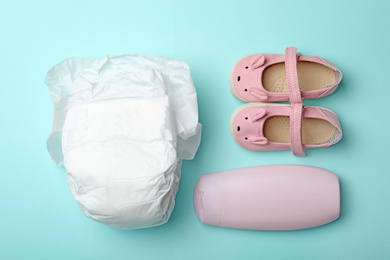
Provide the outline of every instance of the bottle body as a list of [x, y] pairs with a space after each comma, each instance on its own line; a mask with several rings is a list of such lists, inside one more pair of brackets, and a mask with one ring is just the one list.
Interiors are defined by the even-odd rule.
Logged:
[[316, 167], [297, 165], [271, 165], [237, 169], [202, 175], [195, 186], [194, 195], [194, 208], [199, 219], [204, 224], [235, 228], [265, 230], [291, 230], [308, 228], [326, 224], [338, 218], [340, 211], [340, 193], [338, 177], [332, 172]]

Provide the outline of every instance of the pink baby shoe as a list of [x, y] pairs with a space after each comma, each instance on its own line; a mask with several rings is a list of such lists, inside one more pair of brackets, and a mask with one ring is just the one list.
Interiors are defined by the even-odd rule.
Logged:
[[308, 56], [297, 54], [295, 47], [286, 48], [285, 54], [254, 54], [243, 57], [234, 65], [231, 71], [229, 80], [231, 93], [237, 98], [243, 101], [250, 102], [263, 102], [284, 101], [289, 100], [293, 102], [299, 102], [299, 100], [292, 100], [291, 92], [298, 91], [301, 98], [319, 98], [329, 95], [335, 91], [342, 78], [342, 72], [332, 64], [317, 56]]
[[230, 128], [232, 136], [239, 145], [247, 149], [257, 151], [263, 151], [291, 149], [295, 156], [305, 156], [304, 149], [309, 148], [316, 148], [329, 146], [338, 142], [342, 137], [342, 133], [340, 123], [336, 114], [332, 111], [326, 108], [311, 106], [304, 107], [302, 103], [301, 104], [295, 103], [291, 105], [286, 104], [264, 103], [250, 103], [240, 106], [233, 112], [230, 122]]

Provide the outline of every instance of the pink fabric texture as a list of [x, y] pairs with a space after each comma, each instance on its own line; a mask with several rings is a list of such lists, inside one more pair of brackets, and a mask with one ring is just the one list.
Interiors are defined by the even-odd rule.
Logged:
[[[240, 106], [233, 113], [231, 120], [231, 132], [233, 137], [238, 144], [244, 148], [256, 151], [262, 151], [279, 150], [292, 149], [293, 143], [286, 143], [270, 142], [264, 135], [263, 129], [265, 121], [269, 118], [275, 116], [286, 116], [290, 117], [293, 109], [291, 105], [262, 103], [255, 103]], [[336, 131], [333, 137], [326, 142], [319, 144], [302, 144], [302, 139], [298, 140], [295, 140], [295, 145], [302, 147], [302, 153], [307, 148], [317, 148], [329, 146], [338, 142], [342, 136], [341, 126], [337, 115], [333, 112], [327, 109], [319, 107], [313, 107], [309, 106], [304, 108], [302, 107], [302, 114], [297, 109], [295, 117], [324, 119], [336, 127]], [[292, 135], [297, 134], [301, 134], [301, 121], [298, 127]], [[295, 154], [298, 156], [301, 154]]]
[[[336, 77], [336, 83], [323, 89], [311, 91], [300, 91], [302, 98], [311, 99], [323, 97], [331, 94], [337, 89], [342, 77], [341, 71], [331, 63], [317, 56], [294, 55], [293, 54], [295, 47], [290, 47], [286, 49], [286, 54], [253, 54], [242, 58], [236, 63], [231, 72], [231, 77], [230, 82], [232, 91], [236, 97], [247, 102], [262, 102], [287, 101], [290, 97], [290, 92], [272, 92], [268, 91], [263, 87], [262, 80], [263, 73], [266, 68], [274, 64], [286, 62], [286, 67], [295, 62], [291, 59], [295, 57], [297, 61], [307, 61], [317, 63], [325, 66], [335, 71]], [[289, 76], [296, 75], [296, 71], [291, 71]]]

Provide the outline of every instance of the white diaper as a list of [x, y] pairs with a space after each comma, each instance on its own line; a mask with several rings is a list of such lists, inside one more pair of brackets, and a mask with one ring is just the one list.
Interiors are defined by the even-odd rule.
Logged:
[[55, 66], [48, 72], [46, 80], [55, 108], [52, 133], [47, 142], [49, 153], [57, 164], [65, 166], [71, 191], [83, 212], [89, 217], [99, 222], [120, 228], [128, 229], [149, 227], [165, 223], [172, 212], [180, 178], [181, 159], [193, 159], [200, 142], [200, 132], [201, 126], [198, 122], [198, 115], [196, 93], [187, 64], [181, 61], [167, 58], [142, 55], [126, 55], [122, 56], [109, 56], [103, 60], [75, 58], [68, 59]]

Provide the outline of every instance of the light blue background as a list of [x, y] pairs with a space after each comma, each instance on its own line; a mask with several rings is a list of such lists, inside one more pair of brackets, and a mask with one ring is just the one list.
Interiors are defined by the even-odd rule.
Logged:
[[[0, 1], [0, 175], [0, 259], [390, 259], [390, 207], [389, 136], [390, 88], [389, 81], [390, 1], [191, 1], [78, 1]], [[108, 54], [117, 55], [139, 53], [167, 56], [183, 60], [189, 64], [198, 93], [200, 120], [203, 125], [203, 139], [196, 158], [183, 164], [182, 177], [174, 211], [168, 223], [156, 228], [131, 231], [118, 230], [92, 221], [82, 214], [68, 189], [64, 170], [53, 164], [46, 150], [45, 141], [51, 130], [53, 106], [43, 81], [48, 70], [63, 59], [74, 56], [94, 58], [102, 58]], [[328, 148], [308, 150], [305, 158], [294, 157], [290, 151], [260, 152], [247, 151], [237, 145], [230, 136], [229, 121], [232, 110], [242, 104], [229, 93], [228, 78], [231, 67], [241, 56], [258, 52], [283, 53], [286, 46], [295, 46], [305, 55], [318, 55], [332, 62], [342, 70], [344, 77], [338, 90], [329, 97], [316, 100], [305, 100], [306, 105], [324, 106], [336, 112], [340, 118], [344, 132], [341, 142]], [[339, 174], [342, 192], [341, 219], [322, 227], [299, 231], [281, 232], [237, 230], [203, 225], [197, 219], [192, 206], [192, 192], [197, 179], [203, 174], [228, 169], [269, 164], [301, 164], [321, 167]]]

